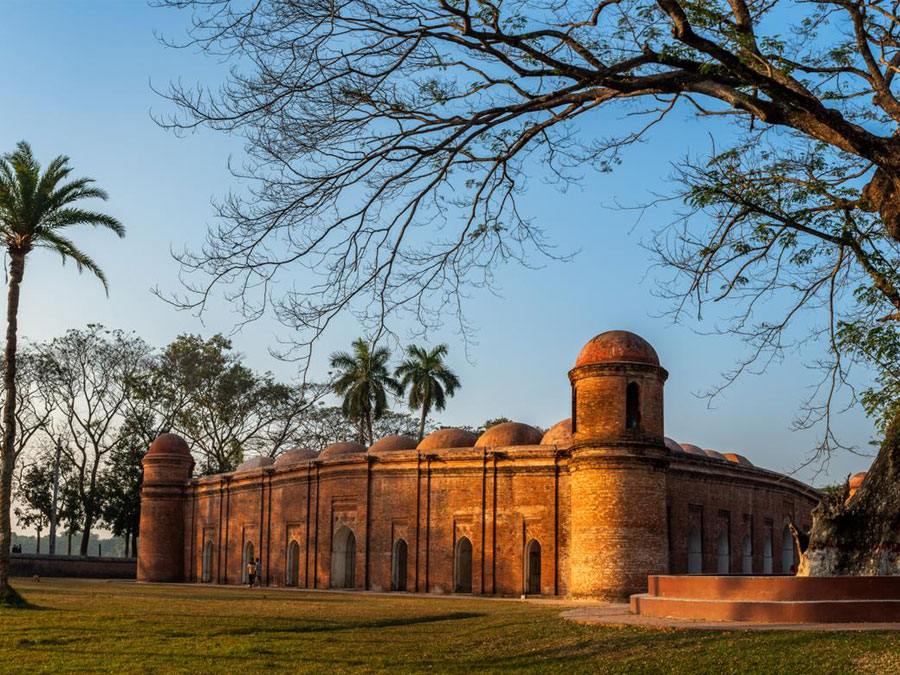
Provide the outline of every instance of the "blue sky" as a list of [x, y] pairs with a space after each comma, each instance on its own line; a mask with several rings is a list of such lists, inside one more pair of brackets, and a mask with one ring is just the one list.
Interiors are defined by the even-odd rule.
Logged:
[[[169, 250], [199, 244], [213, 215], [210, 201], [236, 186], [225, 164], [242, 153], [240, 140], [206, 131], [179, 138], [155, 125], [150, 114], [171, 112], [170, 105], [151, 90], [174, 80], [215, 82], [223, 67], [189, 50], [172, 50], [160, 44], [154, 33], [182, 36], [187, 15], [149, 7], [137, 0], [5, 1], [0, 26], [3, 96], [0, 106], [0, 151], [11, 150], [19, 139], [28, 140], [44, 163], [58, 154], [70, 155], [77, 174], [91, 176], [111, 194], [105, 208], [125, 222], [129, 234], [122, 242], [105, 233], [80, 232], [78, 240], [108, 273], [111, 291], [107, 299], [99, 283], [41, 252], [31, 258], [23, 286], [20, 333], [41, 341], [92, 321], [137, 332], [153, 344], [164, 345], [181, 332], [229, 332], [237, 320], [224, 303], [217, 303], [202, 320], [175, 310], [152, 295], [151, 288], [178, 291], [177, 268]], [[622, 166], [612, 174], [586, 174], [582, 186], [562, 193], [534, 178], [523, 205], [562, 249], [582, 251], [571, 263], [548, 262], [535, 271], [510, 266], [500, 272], [501, 295], [474, 294], [466, 308], [478, 332], [468, 358], [452, 325], [429, 340], [449, 342], [452, 362], [464, 385], [439, 419], [446, 424], [480, 424], [484, 419], [501, 415], [546, 427], [569, 414], [568, 372], [581, 345], [598, 332], [617, 328], [635, 331], [653, 343], [670, 375], [666, 390], [666, 435], [707, 448], [744, 453], [757, 465], [789, 471], [815, 443], [817, 432], [791, 432], [794, 413], [819, 374], [808, 367], [817, 354], [793, 355], [763, 375], [745, 377], [710, 404], [695, 395], [717, 384], [745, 348], [736, 337], [698, 335], [712, 324], [675, 325], [660, 315], [667, 307], [654, 293], [653, 257], [641, 246], [653, 229], [671, 220], [672, 207], [660, 207], [638, 220], [635, 212], [613, 208], [616, 203], [638, 204], [665, 190], [671, 163], [687, 152], [700, 153], [709, 146], [709, 131], [678, 117], [657, 128], [645, 143], [628, 152]], [[278, 324], [267, 318], [244, 328], [233, 340], [252, 365], [292, 379], [295, 367], [272, 358], [267, 351], [286, 335]], [[318, 350], [311, 374], [322, 376], [328, 352], [345, 348], [360, 331], [350, 317], [338, 322]], [[852, 409], [837, 420], [842, 440], [866, 448], [875, 431], [859, 409]], [[844, 455], [836, 456], [817, 485], [866, 468], [867, 459]], [[594, 123], [614, 126], [624, 122], [608, 116]], [[797, 476], [812, 481], [809, 470]]]

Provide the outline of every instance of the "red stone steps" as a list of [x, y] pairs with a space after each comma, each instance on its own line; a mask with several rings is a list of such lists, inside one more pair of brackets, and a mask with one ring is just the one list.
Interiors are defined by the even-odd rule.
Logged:
[[631, 612], [642, 616], [694, 620], [770, 623], [843, 623], [900, 622], [900, 577], [864, 577], [816, 578], [781, 576], [650, 576], [648, 582], [648, 593], [631, 596]]

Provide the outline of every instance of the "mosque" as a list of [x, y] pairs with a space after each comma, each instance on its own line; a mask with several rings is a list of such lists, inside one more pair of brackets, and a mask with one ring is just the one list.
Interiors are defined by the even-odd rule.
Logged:
[[260, 557], [264, 585], [408, 592], [561, 596], [618, 599], [646, 590], [650, 573], [786, 574], [791, 572], [797, 557], [787, 523], [806, 530], [820, 493], [795, 479], [755, 466], [742, 455], [679, 444], [664, 436], [664, 385], [668, 375], [650, 343], [628, 331], [610, 331], [596, 336], [583, 347], [570, 371], [572, 416], [542, 433], [531, 425], [509, 422], [492, 427], [478, 437], [460, 429], [444, 428], [419, 441], [403, 436], [384, 437], [368, 448], [353, 442], [335, 443], [319, 453], [298, 447], [274, 459], [253, 458], [231, 473], [192, 478], [193, 461], [185, 440], [168, 433], [155, 439], [144, 459], [138, 581], [239, 584], [246, 581], [246, 561]]

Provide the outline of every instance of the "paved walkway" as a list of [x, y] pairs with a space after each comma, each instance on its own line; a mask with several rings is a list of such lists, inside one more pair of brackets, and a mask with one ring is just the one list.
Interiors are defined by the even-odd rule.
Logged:
[[628, 603], [606, 603], [568, 610], [561, 613], [561, 617], [581, 624], [623, 627], [639, 627], [662, 630], [680, 629], [693, 630], [762, 631], [900, 631], [900, 623], [851, 623], [839, 624], [833, 623], [821, 624], [773, 624], [744, 622], [698, 621], [658, 618], [630, 614]]

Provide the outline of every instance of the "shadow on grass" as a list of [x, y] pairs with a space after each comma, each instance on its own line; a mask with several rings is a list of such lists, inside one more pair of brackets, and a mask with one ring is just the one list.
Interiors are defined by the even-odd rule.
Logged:
[[383, 628], [405, 626], [471, 619], [482, 617], [486, 614], [471, 612], [456, 612], [444, 614], [412, 617], [400, 617], [369, 621], [348, 622], [344, 621], [332, 623], [325, 625], [307, 625], [279, 628], [261, 628], [257, 626], [251, 626], [220, 631], [216, 631], [216, 635], [229, 635], [233, 636], [250, 635], [272, 635], [278, 633], [296, 634], [305, 633], [334, 632]]
[[11, 586], [0, 589], [0, 609], [16, 609], [20, 610], [33, 609], [37, 609], [36, 606], [30, 603]]

